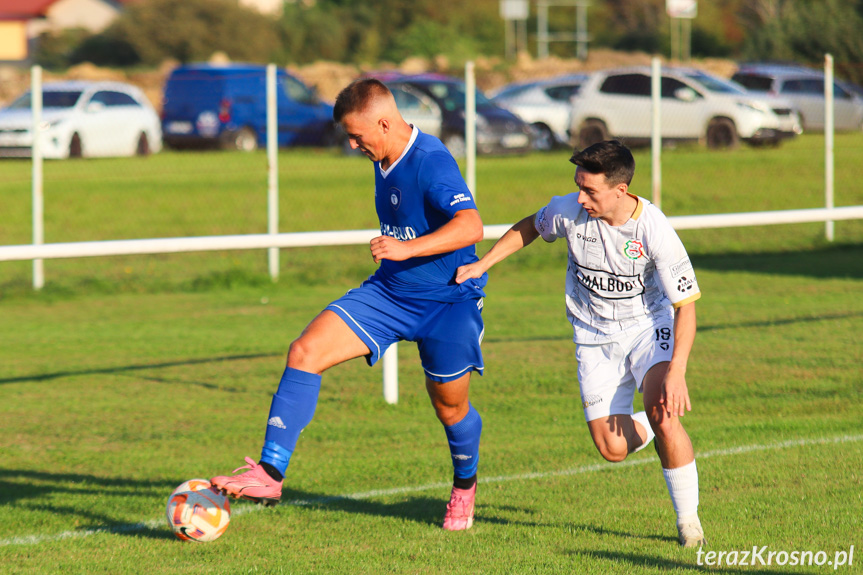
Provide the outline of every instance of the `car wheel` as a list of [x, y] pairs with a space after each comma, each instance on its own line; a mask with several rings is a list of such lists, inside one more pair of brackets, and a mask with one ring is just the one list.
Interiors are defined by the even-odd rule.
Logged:
[[731, 149], [736, 148], [739, 144], [739, 136], [733, 122], [726, 118], [712, 119], [708, 126], [706, 135], [707, 141], [707, 147], [710, 149]]
[[608, 131], [606, 126], [602, 121], [596, 120], [585, 120], [582, 124], [578, 132], [578, 144], [580, 149], [584, 149], [594, 144], [604, 141], [608, 139]]
[[461, 158], [466, 156], [466, 144], [464, 136], [460, 134], [450, 134], [444, 138], [443, 142], [450, 152], [455, 158]]
[[255, 151], [258, 147], [256, 134], [249, 128], [242, 128], [236, 131], [226, 132], [223, 136], [221, 142], [223, 149], [237, 150], [249, 152]]
[[549, 151], [555, 148], [556, 143], [554, 135], [549, 127], [541, 123], [536, 123], [532, 125], [534, 132], [534, 136], [533, 149], [541, 151]]
[[74, 133], [70, 141], [69, 148], [69, 158], [81, 158], [83, 154], [83, 148], [81, 139], [78, 133]]
[[135, 154], [138, 156], [148, 156], [151, 152], [148, 138], [145, 132], [142, 132], [139, 137], [137, 142]]

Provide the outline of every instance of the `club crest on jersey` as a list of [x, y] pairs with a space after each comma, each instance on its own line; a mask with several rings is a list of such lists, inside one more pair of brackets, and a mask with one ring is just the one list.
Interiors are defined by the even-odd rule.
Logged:
[[397, 211], [399, 209], [401, 202], [401, 195], [402, 197], [401, 191], [397, 188], [393, 187], [389, 189], [390, 198], [390, 203], [393, 209]]
[[638, 259], [644, 255], [642, 242], [639, 240], [628, 240], [624, 245], [623, 250], [623, 254], [630, 259], [634, 260]]

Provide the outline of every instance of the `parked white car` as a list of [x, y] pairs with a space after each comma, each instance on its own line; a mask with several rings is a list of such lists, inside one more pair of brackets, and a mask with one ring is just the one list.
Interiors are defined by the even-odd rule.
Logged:
[[[741, 140], [754, 144], [767, 142], [778, 143], [783, 137], [780, 119], [764, 101], [743, 95], [730, 98], [715, 94], [694, 80], [673, 69], [663, 69], [661, 81], [661, 134], [663, 142], [688, 140], [704, 142], [709, 148], [735, 148]], [[571, 132], [574, 142], [582, 148], [610, 137], [619, 138], [631, 145], [645, 144], [650, 141], [652, 118], [651, 83], [651, 68], [644, 66], [608, 70], [592, 73], [573, 100]]]
[[[783, 65], [750, 63], [741, 65], [732, 78], [751, 92], [762, 92], [781, 96], [791, 101], [798, 108], [804, 130], [823, 131], [825, 127], [825, 112], [826, 102], [824, 92], [825, 77], [822, 72], [793, 65]], [[852, 90], [846, 89], [846, 85], [840, 81], [834, 81], [833, 100], [834, 110], [834, 128], [838, 131], [858, 131], [863, 129], [863, 97]]]
[[[146, 155], [162, 150], [160, 118], [139, 88], [128, 84], [117, 82], [66, 81], [45, 83], [42, 91], [43, 107], [41, 128], [42, 134], [42, 153], [45, 158], [58, 159], [66, 158]], [[32, 124], [31, 95], [29, 90], [0, 112], [0, 157], [27, 157], [31, 155], [33, 139]]]
[[496, 91], [491, 99], [495, 103], [511, 111], [534, 128], [534, 148], [540, 150], [549, 150], [561, 145], [569, 145], [572, 106], [571, 100], [578, 92], [581, 86], [588, 78], [588, 74], [572, 74], [534, 81], [509, 84]]
[[766, 106], [770, 107], [780, 120], [780, 128], [779, 139], [785, 139], [795, 137], [803, 132], [802, 124], [799, 112], [794, 104], [789, 99], [776, 96], [769, 93], [761, 93], [749, 91], [737, 82], [698, 69], [684, 68], [677, 68], [678, 71], [700, 84], [717, 96], [737, 100], [744, 98], [752, 102], [762, 102]]

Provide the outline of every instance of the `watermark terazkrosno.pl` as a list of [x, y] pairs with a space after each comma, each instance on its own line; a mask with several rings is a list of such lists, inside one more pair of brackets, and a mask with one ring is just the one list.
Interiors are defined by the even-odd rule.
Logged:
[[697, 565], [702, 566], [793, 566], [829, 566], [835, 570], [840, 568], [853, 566], [854, 556], [854, 548], [852, 544], [848, 550], [838, 550], [834, 552], [818, 551], [799, 551], [773, 550], [766, 546], [754, 546], [750, 549], [743, 550], [717, 551], [700, 549], [697, 553]]

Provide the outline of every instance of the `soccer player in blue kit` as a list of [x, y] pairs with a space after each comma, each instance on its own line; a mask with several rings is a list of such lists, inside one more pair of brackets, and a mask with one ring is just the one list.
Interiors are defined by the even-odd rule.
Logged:
[[457, 284], [455, 278], [457, 268], [477, 261], [474, 245], [483, 238], [483, 225], [472, 195], [461, 176], [457, 163], [439, 140], [404, 122], [390, 89], [376, 79], [359, 79], [343, 89], [336, 99], [333, 116], [347, 134], [352, 148], [361, 150], [374, 164], [376, 209], [382, 234], [370, 241], [371, 255], [380, 268], [361, 285], [327, 306], [289, 347], [287, 365], [271, 404], [261, 458], [257, 464], [247, 456], [243, 474], [213, 477], [211, 483], [227, 494], [274, 506], [280, 499], [283, 479], [301, 431], [310, 423], [315, 411], [323, 372], [339, 363], [362, 356], [372, 366], [393, 342], [404, 340], [416, 342], [425, 375], [426, 388], [436, 415], [444, 427], [454, 467], [453, 487], [442, 528], [453, 531], [469, 529], [473, 525], [476, 481], [482, 420], [469, 401], [469, 385], [472, 372], [483, 373], [483, 360], [480, 347], [484, 329], [481, 313], [487, 275]]

